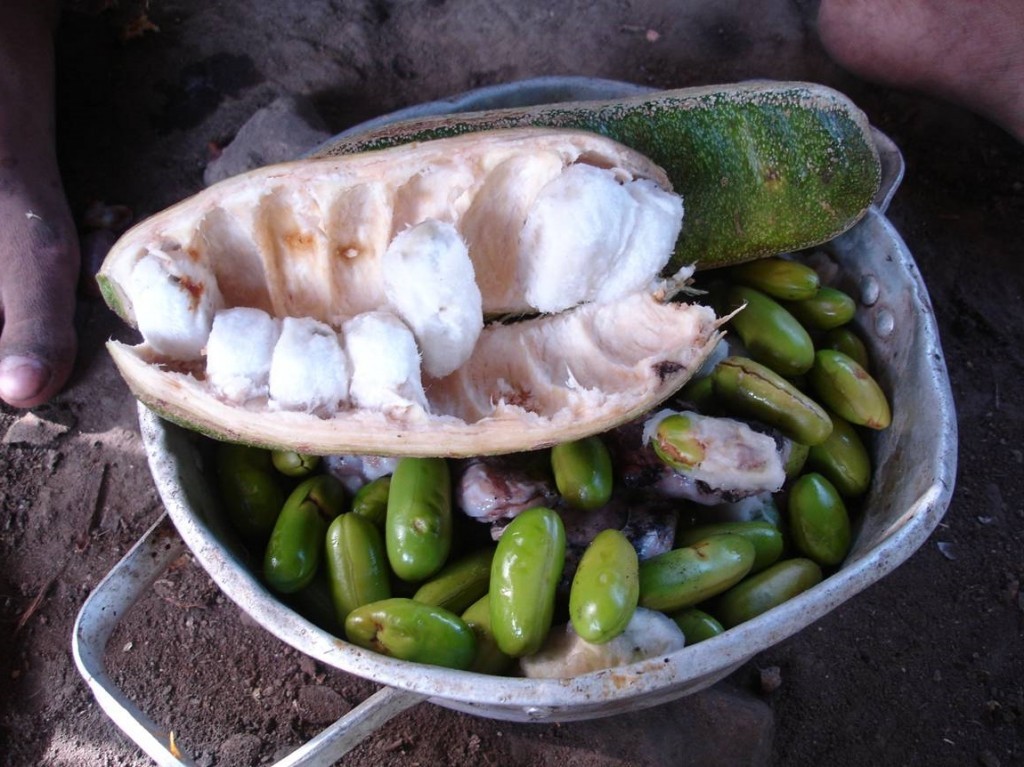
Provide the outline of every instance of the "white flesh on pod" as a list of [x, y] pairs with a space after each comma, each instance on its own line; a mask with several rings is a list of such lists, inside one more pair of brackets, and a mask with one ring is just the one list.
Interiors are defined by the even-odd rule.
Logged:
[[[135, 347], [112, 341], [107, 347], [135, 395], [165, 417], [222, 438], [313, 453], [365, 453], [379, 455], [483, 455], [527, 450], [599, 432], [644, 413], [679, 389], [720, 338], [717, 319], [709, 309], [666, 300], [689, 273], [661, 279], [681, 224], [682, 206], [661, 169], [634, 151], [594, 133], [520, 129], [476, 134], [349, 156], [283, 163], [229, 179], [135, 226], [113, 247], [98, 277], [108, 302], [128, 323], [139, 324], [144, 341]], [[247, 386], [220, 383], [222, 355], [210, 370], [203, 355], [218, 310], [254, 308], [283, 323], [269, 375], [269, 396], [261, 396], [259, 375]], [[150, 312], [147, 269], [167, 284], [158, 304], [169, 308], [164, 326], [159, 312]], [[401, 317], [417, 344], [392, 322], [350, 325], [358, 316], [380, 311]], [[191, 313], [190, 295], [205, 301]], [[359, 330], [350, 347], [345, 328]]]
[[[780, 449], [773, 437], [756, 431], [744, 422], [729, 418], [708, 416], [688, 411], [683, 414], [690, 422], [690, 435], [702, 448], [703, 458], [690, 468], [675, 470], [715, 491], [737, 492], [749, 495], [766, 492], [775, 492], [781, 489], [786, 477]], [[667, 417], [679, 414], [674, 411], [664, 410], [653, 415], [644, 425], [643, 444], [649, 443], [654, 437], [658, 424]]]
[[274, 349], [281, 333], [281, 322], [259, 309], [247, 307], [237, 307], [219, 313], [215, 316], [206, 346], [206, 376], [212, 387], [227, 400], [242, 403], [255, 398], [267, 396], [270, 372]]
[[603, 644], [595, 644], [582, 639], [568, 624], [551, 632], [545, 644], [538, 653], [520, 659], [520, 667], [527, 678], [571, 678], [587, 673], [669, 654], [683, 648], [685, 644], [685, 636], [676, 623], [666, 614], [638, 606], [623, 633]]

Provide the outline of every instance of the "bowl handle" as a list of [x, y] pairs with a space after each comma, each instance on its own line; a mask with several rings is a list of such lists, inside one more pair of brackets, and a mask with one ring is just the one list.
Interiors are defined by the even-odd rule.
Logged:
[[[178, 767], [195, 764], [175, 743], [175, 734], [159, 727], [123, 694], [107, 673], [104, 661], [106, 647], [117, 624], [169, 566], [185, 551], [185, 544], [165, 513], [94, 589], [84, 603], [76, 619], [72, 639], [72, 649], [77, 667], [104, 711], [137, 745], [160, 766]], [[332, 764], [396, 715], [424, 700], [427, 696], [390, 687], [384, 687], [347, 713], [333, 724], [277, 762], [273, 767], [325, 767]]]

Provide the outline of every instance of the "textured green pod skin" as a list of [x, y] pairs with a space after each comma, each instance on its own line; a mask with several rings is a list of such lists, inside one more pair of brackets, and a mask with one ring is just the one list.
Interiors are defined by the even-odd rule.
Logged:
[[557, 588], [564, 566], [566, 541], [563, 522], [556, 512], [544, 507], [534, 507], [519, 514], [505, 529], [498, 542], [491, 569], [490, 600], [491, 628], [499, 648], [509, 656], [518, 657], [535, 653], [542, 645], [552, 624]]
[[734, 282], [756, 289], [773, 298], [783, 301], [797, 301], [813, 297], [818, 292], [820, 285], [820, 277], [814, 269], [800, 262], [776, 257], [769, 257], [737, 265], [729, 270], [728, 275]]
[[339, 622], [343, 624], [349, 613], [359, 606], [391, 597], [390, 574], [381, 531], [368, 520], [350, 512], [339, 516], [328, 527], [325, 545], [325, 558], [333, 602]]
[[276, 475], [269, 452], [263, 449], [222, 442], [217, 444], [216, 455], [217, 477], [222, 501], [229, 521], [242, 538], [257, 546], [263, 546], [270, 535], [286, 499], [287, 494], [280, 480]]
[[273, 589], [282, 593], [293, 593], [306, 586], [313, 578], [321, 560], [326, 532], [331, 521], [344, 510], [346, 495], [343, 485], [332, 476], [324, 474], [309, 478], [296, 487], [286, 501], [276, 522], [266, 549], [264, 559], [264, 577]]
[[765, 82], [708, 86], [651, 93], [622, 99], [543, 105], [419, 119], [391, 124], [320, 147], [317, 156], [331, 156], [485, 130], [531, 126], [584, 129], [610, 137], [641, 152], [666, 170], [676, 192], [687, 201], [686, 220], [669, 271], [694, 262], [700, 269], [727, 265], [797, 250], [824, 242], [846, 230], [864, 214], [881, 182], [880, 162], [866, 117], [845, 96], [823, 86], [806, 83]]
[[740, 535], [722, 534], [708, 537], [689, 546], [674, 549], [646, 560], [639, 565], [640, 589], [639, 604], [647, 608], [671, 612], [698, 604], [728, 589], [748, 574], [755, 558], [754, 545]]
[[557, 489], [564, 500], [572, 507], [587, 510], [599, 508], [610, 501], [613, 488], [613, 470], [611, 456], [603, 441], [597, 435], [553, 446], [551, 450], [551, 465]]
[[826, 333], [821, 344], [821, 348], [831, 349], [845, 354], [866, 370], [870, 370], [870, 355], [864, 342], [858, 334], [851, 327], [839, 327], [831, 330]]
[[670, 616], [684, 633], [687, 647], [723, 633], [725, 629], [719, 621], [709, 614], [697, 608], [687, 608]]
[[848, 323], [855, 317], [856, 303], [852, 297], [837, 289], [824, 286], [814, 296], [800, 301], [788, 302], [783, 305], [806, 327], [813, 330], [825, 331], [840, 327]]
[[855, 498], [864, 494], [869, 489], [872, 473], [871, 459], [866, 446], [854, 427], [844, 419], [832, 413], [833, 431], [824, 442], [809, 449], [808, 454], [807, 466], [825, 476], [844, 497]]
[[639, 599], [639, 564], [636, 549], [620, 530], [608, 529], [598, 534], [584, 551], [571, 585], [569, 601], [570, 620], [576, 633], [586, 641], [598, 644], [607, 642], [622, 634], [634, 613]]
[[692, 545], [713, 535], [734, 534], [743, 537], [753, 545], [755, 552], [754, 560], [750, 570], [751, 574], [761, 571], [778, 560], [783, 551], [784, 545], [783, 536], [779, 528], [765, 520], [722, 522], [703, 525], [679, 531], [675, 543], [678, 548]]
[[494, 548], [484, 548], [448, 563], [435, 575], [417, 589], [412, 598], [416, 601], [441, 607], [456, 613], [461, 613], [482, 597], [488, 593], [491, 567], [494, 555]]
[[320, 456], [303, 454], [292, 450], [275, 450], [270, 453], [275, 468], [284, 475], [294, 478], [304, 478], [313, 473], [319, 466], [321, 460]]
[[706, 453], [704, 443], [693, 434], [693, 420], [685, 413], [675, 413], [660, 420], [650, 443], [654, 452], [663, 463], [677, 470], [685, 472], [700, 464], [704, 460]]
[[755, 289], [740, 285], [731, 287], [727, 294], [727, 310], [732, 311], [744, 307], [730, 319], [729, 324], [739, 336], [750, 357], [785, 377], [799, 376], [807, 372], [814, 362], [814, 344], [803, 324], [781, 304], [765, 294]]
[[403, 458], [398, 463], [393, 474], [389, 491], [385, 530], [386, 551], [393, 572], [404, 581], [421, 581], [438, 572], [445, 563], [451, 548], [452, 530], [452, 509], [450, 472], [446, 460], [439, 458]]
[[817, 352], [814, 364], [808, 376], [810, 384], [819, 400], [840, 416], [853, 424], [877, 430], [887, 428], [891, 422], [891, 410], [887, 399], [881, 387], [865, 369], [847, 355], [831, 349], [824, 349]]
[[485, 594], [462, 613], [462, 618], [475, 634], [476, 638], [476, 654], [473, 662], [469, 670], [480, 673], [500, 675], [506, 672], [513, 663], [513, 658], [501, 651], [494, 637], [491, 626], [490, 609], [490, 596]]
[[391, 475], [385, 475], [370, 482], [360, 488], [353, 497], [351, 512], [366, 518], [380, 529], [384, 530], [387, 512], [388, 499], [391, 481]]
[[809, 559], [794, 558], [781, 561], [761, 572], [744, 580], [720, 596], [708, 609], [727, 629], [751, 619], [779, 605], [818, 584], [822, 579], [822, 572], [818, 564]]
[[832, 423], [826, 411], [813, 400], [772, 370], [750, 359], [735, 356], [721, 360], [712, 373], [716, 396], [738, 414], [747, 416], [779, 429], [786, 436], [799, 443], [810, 446], [824, 441], [831, 432]]
[[424, 604], [405, 598], [395, 597], [361, 606], [349, 614], [345, 622], [346, 637], [354, 644], [398, 659], [456, 669], [467, 669], [473, 662], [476, 652], [476, 642], [474, 632], [460, 617], [442, 608]]
[[798, 551], [822, 566], [834, 566], [842, 562], [849, 550], [851, 542], [850, 520], [842, 499], [835, 487], [822, 475], [815, 473], [802, 475], [793, 485], [788, 497], [788, 526], [795, 546]]
[[789, 451], [786, 457], [784, 468], [787, 479], [795, 478], [801, 473], [808, 459], [810, 450], [809, 446], [790, 440], [789, 445]]

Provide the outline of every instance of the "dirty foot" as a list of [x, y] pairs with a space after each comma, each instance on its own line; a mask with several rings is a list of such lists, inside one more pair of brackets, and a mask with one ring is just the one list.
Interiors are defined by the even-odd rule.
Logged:
[[32, 407], [48, 400], [65, 384], [73, 366], [76, 344], [73, 320], [79, 259], [77, 237], [60, 180], [55, 152], [53, 126], [53, 81], [52, 18], [48, 4], [22, 0], [0, 3], [0, 322], [0, 399], [15, 407]]
[[1024, 141], [1024, 4], [1018, 0], [989, 0], [972, 3], [958, 3], [941, 0], [821, 0], [818, 19], [819, 34], [825, 48], [837, 63], [864, 79], [939, 97], [971, 110], [1004, 128], [1020, 141]]

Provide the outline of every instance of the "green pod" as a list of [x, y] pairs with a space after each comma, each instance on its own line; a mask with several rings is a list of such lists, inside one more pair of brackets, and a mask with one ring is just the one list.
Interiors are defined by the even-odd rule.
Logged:
[[343, 623], [350, 612], [360, 606], [391, 597], [390, 576], [383, 540], [379, 530], [370, 520], [348, 512], [335, 518], [327, 530], [325, 546], [325, 558], [334, 606], [339, 621]]
[[421, 581], [438, 572], [445, 563], [450, 551], [452, 536], [452, 505], [449, 467], [443, 458], [403, 458], [398, 463], [392, 476], [385, 523], [385, 541], [388, 558], [393, 572], [404, 581]]
[[599, 508], [608, 502], [612, 494], [613, 478], [612, 460], [608, 449], [600, 437], [592, 436], [586, 438], [556, 445], [551, 449], [551, 465], [557, 489], [566, 503], [574, 508], [589, 510]]
[[328, 576], [322, 567], [310, 582], [300, 590], [291, 594], [282, 595], [282, 600], [304, 617], [322, 629], [338, 637], [344, 637], [344, 624], [338, 618], [335, 608]]
[[849, 516], [841, 497], [835, 487], [822, 475], [815, 473], [802, 475], [791, 487], [788, 499], [788, 526], [795, 548], [802, 554], [823, 566], [834, 566], [842, 562], [849, 550], [851, 542], [851, 532]]
[[727, 307], [731, 311], [744, 307], [730, 319], [729, 324], [740, 338], [750, 357], [785, 377], [801, 375], [809, 370], [814, 361], [814, 347], [812, 339], [803, 325], [777, 301], [757, 290], [743, 286], [733, 286], [727, 293]]
[[495, 639], [491, 628], [490, 607], [490, 596], [485, 594], [462, 613], [462, 618], [475, 634], [476, 640], [476, 653], [472, 664], [468, 669], [475, 672], [499, 675], [505, 673], [513, 663], [513, 658], [501, 651]]
[[468, 669], [473, 662], [476, 652], [476, 642], [473, 630], [457, 615], [438, 607], [417, 602], [406, 598], [394, 597], [361, 606], [350, 613], [345, 622], [346, 636], [352, 643], [388, 656], [408, 661], [457, 669]]
[[843, 353], [828, 348], [817, 352], [814, 365], [809, 374], [810, 384], [820, 401], [840, 416], [853, 424], [879, 430], [888, 427], [891, 422], [891, 410], [887, 399], [879, 384], [861, 365]]
[[608, 529], [599, 533], [585, 549], [571, 584], [569, 600], [569, 615], [573, 628], [580, 637], [591, 643], [602, 644], [621, 635], [635, 612], [639, 596], [639, 564], [636, 550], [625, 534], [618, 530]]
[[823, 442], [831, 432], [832, 424], [827, 412], [813, 400], [772, 370], [750, 359], [733, 356], [722, 360], [712, 372], [716, 395], [739, 415], [748, 417], [774, 427], [794, 441], [809, 446]]
[[839, 327], [828, 331], [822, 339], [821, 348], [831, 349], [845, 354], [866, 370], [870, 370], [870, 355], [864, 342], [856, 332], [851, 327]]
[[429, 580], [421, 585], [411, 598], [417, 601], [441, 607], [456, 613], [461, 613], [487, 593], [489, 585], [491, 566], [494, 554], [494, 547], [479, 550], [447, 564]]
[[284, 487], [275, 473], [269, 452], [262, 449], [231, 443], [217, 443], [216, 455], [217, 477], [221, 497], [228, 520], [243, 539], [261, 548], [270, 535], [287, 497]]
[[699, 378], [691, 379], [679, 392], [677, 399], [687, 403], [693, 409], [702, 414], [713, 414], [716, 410], [716, 405], [713, 382], [710, 375], [704, 375]]
[[264, 558], [264, 576], [271, 587], [280, 593], [292, 593], [306, 586], [313, 578], [318, 568], [324, 547], [324, 540], [329, 523], [343, 511], [346, 497], [343, 485], [333, 476], [325, 474], [309, 478], [296, 487], [286, 501], [276, 522], [267, 545]]
[[506, 528], [498, 541], [491, 572], [490, 595], [491, 627], [499, 648], [513, 658], [535, 653], [543, 643], [552, 624], [557, 588], [564, 566], [566, 542], [564, 526], [559, 515], [546, 507], [534, 507], [519, 514]]
[[744, 580], [720, 596], [708, 609], [727, 629], [751, 619], [817, 585], [822, 579], [822, 572], [818, 564], [809, 559], [795, 558], [781, 561], [761, 572]]
[[303, 454], [292, 450], [275, 450], [270, 453], [275, 468], [284, 475], [294, 478], [303, 478], [309, 476], [319, 467], [321, 460], [320, 456]]
[[643, 561], [639, 567], [640, 587], [639, 604], [647, 608], [670, 612], [695, 605], [726, 590], [746, 576], [754, 562], [755, 552], [753, 544], [743, 537], [732, 534], [722, 534], [709, 537], [688, 546], [674, 549]]
[[651, 441], [652, 449], [662, 462], [675, 469], [682, 471], [691, 470], [705, 459], [705, 443], [693, 434], [693, 422], [686, 413], [676, 413], [662, 418], [658, 423]]
[[769, 257], [737, 265], [729, 270], [730, 278], [736, 282], [759, 291], [775, 299], [786, 301], [797, 301], [813, 297], [818, 292], [820, 285], [820, 278], [815, 270], [803, 263], [778, 257]]
[[793, 478], [799, 475], [802, 471], [807, 461], [810, 451], [810, 447], [801, 443], [792, 440], [788, 440], [785, 454], [784, 467], [785, 474], [787, 478]]
[[738, 521], [714, 523], [702, 525], [678, 532], [675, 543], [679, 547], [690, 546], [713, 535], [734, 534], [743, 537], [753, 545], [755, 552], [754, 560], [749, 572], [754, 573], [761, 571], [778, 560], [782, 553], [784, 544], [782, 534], [778, 527], [765, 520], [755, 520], [753, 521]]
[[391, 475], [384, 475], [362, 486], [353, 496], [351, 512], [368, 519], [380, 529], [384, 529], [385, 525], [391, 479]]
[[688, 608], [669, 616], [679, 627], [683, 632], [687, 647], [723, 633], [725, 629], [719, 621], [711, 615], [697, 608]]
[[788, 302], [783, 304], [796, 319], [807, 328], [818, 331], [825, 331], [837, 328], [847, 324], [854, 318], [856, 311], [856, 303], [850, 295], [837, 289], [823, 286], [813, 297], [798, 301]]
[[844, 497], [855, 498], [864, 494], [869, 489], [872, 473], [871, 460], [867, 448], [854, 427], [844, 419], [834, 414], [830, 414], [833, 424], [833, 431], [824, 442], [809, 449], [807, 466], [825, 476]]

